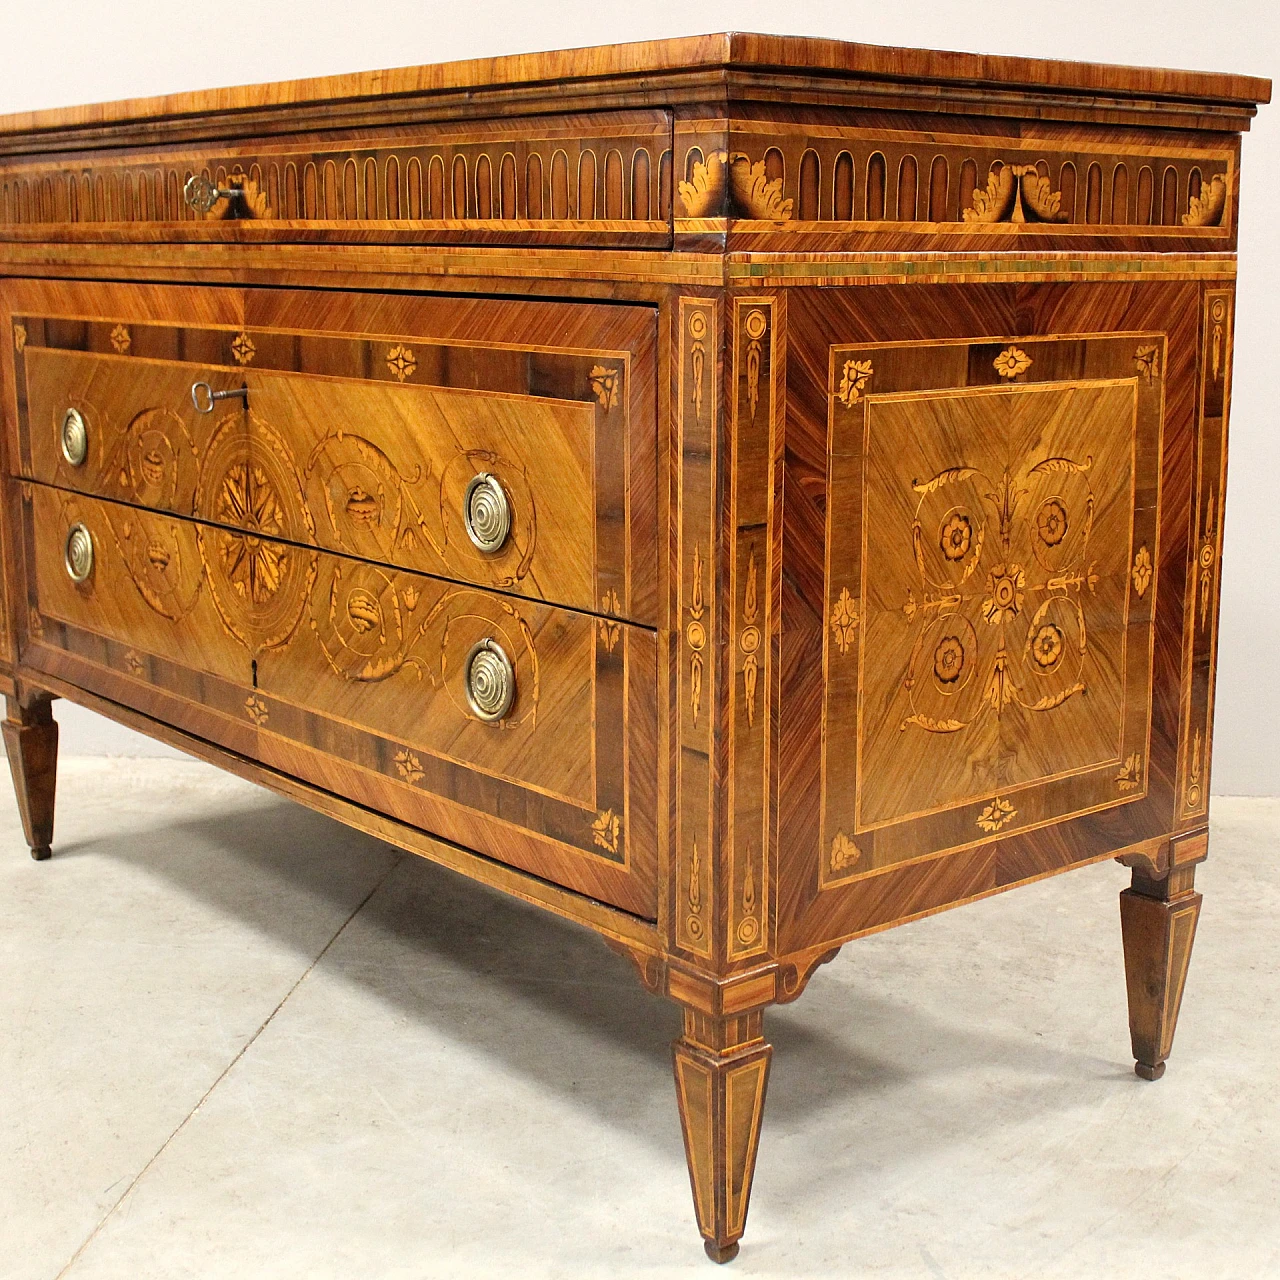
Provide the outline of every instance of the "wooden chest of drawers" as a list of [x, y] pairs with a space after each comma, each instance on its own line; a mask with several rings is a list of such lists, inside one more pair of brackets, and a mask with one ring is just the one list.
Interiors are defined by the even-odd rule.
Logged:
[[1117, 856], [1134, 868], [1121, 905], [1134, 1057], [1148, 1079], [1164, 1072], [1200, 904], [1193, 867], [1205, 857], [1241, 135], [1270, 84], [1244, 78], [922, 53], [772, 37], [719, 36], [74, 109], [0, 121], [0, 311], [4, 312], [1, 662], [7, 750], [32, 853], [50, 855], [57, 738], [50, 700], [64, 696], [596, 930], [684, 1013], [674, 1068], [698, 1223], [712, 1257], [727, 1261], [743, 1233], [771, 1051], [762, 1019], [851, 938], [1069, 868]]

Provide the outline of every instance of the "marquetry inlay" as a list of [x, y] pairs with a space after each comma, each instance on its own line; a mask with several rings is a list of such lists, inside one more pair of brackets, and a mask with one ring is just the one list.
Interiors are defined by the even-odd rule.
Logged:
[[[854, 759], [859, 782], [851, 802], [828, 793], [827, 828], [875, 850], [857, 862], [858, 872], [1126, 798], [1141, 791], [1150, 667], [1154, 511], [1135, 505], [1134, 493], [1159, 483], [1160, 388], [1135, 365], [1133, 340], [1088, 337], [1070, 340], [835, 350], [832, 355], [832, 449], [844, 462], [833, 473], [833, 484], [860, 486], [860, 528], [829, 527], [829, 708], [837, 697], [857, 697], [858, 718], [829, 717], [827, 761]], [[877, 381], [853, 400], [845, 370], [874, 362]], [[1091, 372], [1087, 378], [1059, 376], [1072, 358]], [[1117, 772], [1127, 767], [1126, 785], [1116, 789]]]

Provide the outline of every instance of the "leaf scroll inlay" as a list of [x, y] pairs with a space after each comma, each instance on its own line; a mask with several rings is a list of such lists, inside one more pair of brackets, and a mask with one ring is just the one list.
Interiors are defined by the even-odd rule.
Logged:
[[707, 642], [707, 631], [703, 619], [705, 611], [702, 580], [703, 566], [699, 544], [695, 543], [693, 553], [691, 599], [689, 608], [690, 618], [686, 630], [686, 638], [691, 650], [690, 665], [690, 697], [693, 725], [697, 726], [702, 700], [704, 665], [703, 651]]
[[756, 624], [759, 613], [756, 558], [753, 550], [749, 562], [743, 610], [744, 625], [739, 642], [744, 656], [743, 665], [744, 688], [748, 721], [748, 726], [753, 726], [756, 707], [756, 699], [760, 660], [759, 655], [762, 639], [760, 630]]

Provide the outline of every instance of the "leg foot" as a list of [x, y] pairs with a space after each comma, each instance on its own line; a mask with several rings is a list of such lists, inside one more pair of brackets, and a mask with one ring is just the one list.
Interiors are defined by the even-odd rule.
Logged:
[[50, 697], [40, 697], [24, 707], [15, 697], [6, 699], [7, 715], [3, 723], [3, 735], [25, 836], [34, 859], [43, 860], [50, 858], [53, 834], [58, 738], [58, 728], [52, 714]]
[[1120, 894], [1120, 901], [1132, 1048], [1137, 1076], [1150, 1081], [1161, 1078], [1171, 1049], [1203, 896], [1194, 891], [1194, 865], [1172, 870], [1164, 880], [1151, 880], [1135, 869], [1132, 887]]
[[762, 1015], [758, 1012], [735, 1018], [713, 1018], [686, 1009], [684, 1035], [672, 1045], [677, 1094], [697, 1218], [708, 1256], [718, 1263], [729, 1262], [737, 1254], [746, 1219], [772, 1049], [762, 1038]]

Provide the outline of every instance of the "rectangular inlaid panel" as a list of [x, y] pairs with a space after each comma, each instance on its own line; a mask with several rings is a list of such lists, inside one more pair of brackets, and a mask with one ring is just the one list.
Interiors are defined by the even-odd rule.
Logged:
[[[657, 448], [653, 424], [636, 418], [631, 381], [644, 375], [632, 350], [573, 351], [244, 329], [211, 329], [25, 316], [16, 321], [26, 336], [15, 358], [19, 381], [16, 462], [29, 478], [146, 507], [161, 509], [595, 612], [651, 622], [651, 602], [632, 598], [637, 570], [648, 590], [657, 553], [651, 460]], [[202, 414], [192, 402], [195, 383], [233, 395]], [[83, 459], [67, 454], [64, 430], [69, 410], [84, 441]], [[236, 478], [247, 465], [261, 480], [254, 503], [238, 492]]]
[[1158, 333], [1119, 336], [837, 347], [831, 351], [825, 781], [855, 771], [855, 787], [825, 785], [824, 816], [829, 878], [858, 874], [1146, 795], [1161, 431], [1163, 339]]
[[[381, 810], [504, 861], [514, 861], [526, 833], [555, 852], [551, 861], [531, 853], [523, 865], [552, 880], [592, 892], [651, 914], [656, 871], [653, 793], [656, 778], [657, 638], [644, 629], [248, 534], [23, 482], [23, 531], [31, 576], [26, 661], [40, 666], [42, 650], [61, 650], [144, 688], [187, 700], [236, 727], [217, 726], [211, 736], [237, 749], [236, 732], [252, 729], [254, 757], [290, 773], [313, 767], [316, 750], [338, 762], [323, 784], [362, 802], [369, 787], [379, 790]], [[69, 574], [68, 536], [78, 527], [92, 543], [92, 562], [82, 583]], [[510, 685], [511, 702], [498, 719], [484, 719], [495, 682]], [[482, 679], [475, 664], [481, 648], [489, 665]]]

